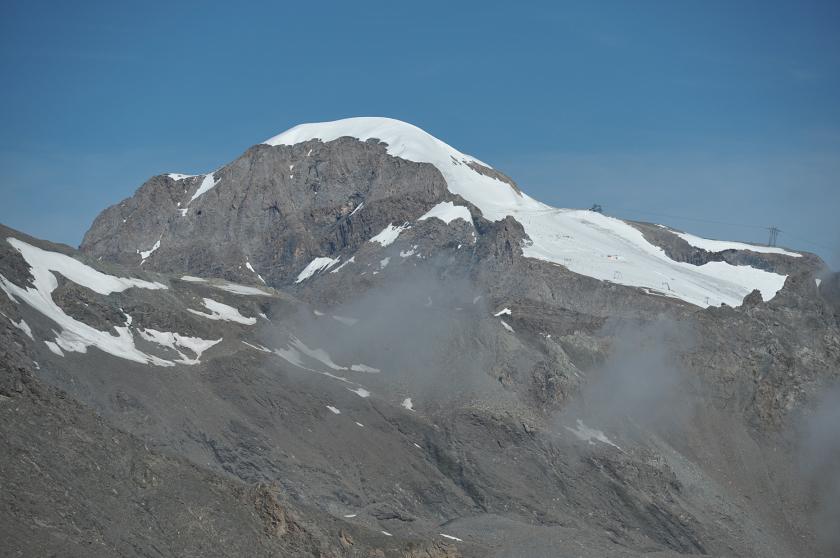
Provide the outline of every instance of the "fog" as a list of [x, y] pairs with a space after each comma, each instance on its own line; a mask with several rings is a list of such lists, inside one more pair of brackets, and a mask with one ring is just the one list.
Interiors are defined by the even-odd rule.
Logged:
[[822, 394], [817, 401], [813, 411], [804, 415], [800, 420], [796, 428], [799, 438], [799, 471], [814, 500], [813, 519], [813, 526], [820, 544], [826, 551], [840, 555], [840, 384], [836, 384]]
[[484, 294], [465, 278], [446, 276], [438, 268], [431, 266], [426, 270], [416, 269], [410, 277], [371, 289], [350, 302], [327, 308], [309, 307], [279, 320], [269, 334], [268, 346], [285, 347], [291, 334], [302, 340], [308, 347], [324, 349], [336, 363], [346, 366], [353, 364], [380, 371], [341, 371], [342, 375], [367, 386], [412, 397], [413, 401], [441, 404], [453, 399], [511, 397], [487, 372], [493, 368], [495, 347], [485, 321], [489, 314]]

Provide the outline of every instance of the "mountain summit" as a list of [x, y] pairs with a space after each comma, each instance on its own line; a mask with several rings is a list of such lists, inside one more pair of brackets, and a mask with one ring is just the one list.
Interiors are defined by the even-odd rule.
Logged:
[[78, 251], [0, 226], [0, 432], [8, 447], [0, 455], [0, 538], [13, 555], [120, 555], [391, 556], [425, 558], [594, 555], [616, 558], [695, 555], [781, 558], [836, 555], [835, 494], [840, 495], [833, 430], [836, 400], [829, 389], [840, 371], [840, 301], [838, 281], [815, 255], [773, 247], [706, 239], [659, 225], [621, 220], [592, 211], [552, 208], [529, 197], [509, 177], [409, 124], [385, 118], [357, 118], [298, 126], [248, 149], [239, 158], [205, 175], [161, 174], [97, 217]]
[[[779, 248], [709, 240], [659, 227], [627, 222], [590, 211], [551, 208], [524, 194], [510, 178], [486, 164], [455, 149], [413, 125], [387, 118], [353, 118], [339, 121], [299, 125], [247, 150], [240, 158], [207, 175], [159, 174], [143, 185], [133, 197], [101, 213], [85, 236], [81, 250], [104, 259], [162, 271], [184, 270], [246, 282], [263, 281], [275, 286], [291, 283], [315, 262], [348, 260], [362, 244], [388, 228], [417, 222], [441, 205], [493, 224], [511, 217], [523, 230], [516, 249], [522, 256], [557, 264], [578, 274], [682, 300], [698, 306], [736, 305], [755, 288], [768, 300], [783, 286], [786, 274], [803, 255]], [[815, 265], [811, 257], [805, 267]]]

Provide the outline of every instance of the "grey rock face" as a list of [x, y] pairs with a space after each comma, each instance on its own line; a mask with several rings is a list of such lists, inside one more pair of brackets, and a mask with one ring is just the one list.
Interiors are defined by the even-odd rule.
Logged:
[[[324, 144], [316, 140], [293, 146], [254, 146], [232, 163], [214, 172], [216, 185], [191, 202], [191, 198], [203, 182], [202, 176], [178, 181], [166, 176], [154, 177], [140, 188], [135, 196], [102, 212], [85, 236], [81, 250], [104, 260], [136, 265], [142, 261], [138, 252], [150, 250], [159, 240], [161, 245], [145, 261], [142, 268], [156, 271], [183, 272], [259, 284], [258, 273], [272, 286], [291, 281], [314, 257], [331, 255], [345, 249], [354, 249], [389, 225], [414, 220], [448, 195], [445, 182], [435, 166], [404, 161], [386, 154], [384, 145], [372, 141], [364, 143], [348, 138]], [[255, 269], [256, 274], [247, 268], [246, 261]]]

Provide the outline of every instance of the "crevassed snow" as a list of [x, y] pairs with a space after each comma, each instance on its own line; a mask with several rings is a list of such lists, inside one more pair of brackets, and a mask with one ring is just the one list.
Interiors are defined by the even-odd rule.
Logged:
[[[485, 218], [496, 221], [512, 216], [521, 223], [531, 242], [523, 246], [524, 256], [563, 265], [575, 273], [628, 286], [648, 288], [702, 307], [724, 303], [736, 307], [752, 289], [759, 289], [765, 301], [771, 299], [783, 285], [786, 277], [747, 266], [736, 266], [723, 262], [711, 262], [719, 265], [696, 266], [671, 260], [662, 249], [647, 242], [639, 231], [622, 221], [595, 212], [554, 208], [516, 191], [509, 183], [475, 171], [469, 164], [488, 165], [455, 149], [413, 125], [387, 118], [363, 117], [321, 123], [303, 124], [267, 140], [267, 145], [292, 145], [316, 139], [326, 142], [342, 137], [353, 137], [363, 141], [376, 138], [387, 144], [387, 153], [407, 160], [435, 165], [445, 178], [449, 191], [462, 197], [480, 209]], [[389, 226], [379, 237], [393, 241], [398, 233]]]
[[320, 257], [316, 257], [300, 272], [295, 282], [296, 283], [300, 283], [319, 272], [327, 270], [339, 262], [339, 258]]
[[195, 200], [197, 198], [211, 189], [219, 182], [214, 178], [214, 173], [210, 173], [205, 175], [201, 183], [198, 188], [189, 201], [188, 204]]
[[385, 247], [393, 243], [398, 237], [401, 232], [411, 227], [408, 223], [397, 226], [390, 224], [368, 241], [372, 242], [376, 242]]
[[792, 257], [801, 257], [801, 254], [789, 251], [778, 247], [766, 246], [761, 246], [738, 242], [707, 239], [690, 234], [671, 230], [672, 233], [683, 239], [692, 246], [712, 252], [718, 252], [726, 250], [749, 250], [755, 252], [780, 254]]
[[447, 224], [456, 219], [462, 219], [468, 223], [474, 225], [471, 215], [467, 207], [455, 205], [453, 202], [447, 201], [438, 204], [418, 219], [422, 221], [427, 219], [436, 218]]
[[209, 314], [191, 309], [186, 309], [192, 313], [212, 320], [231, 321], [247, 325], [252, 325], [256, 323], [256, 318], [251, 318], [243, 316], [238, 309], [208, 298], [203, 298], [203, 304], [211, 313]]
[[602, 431], [587, 427], [581, 419], [576, 419], [577, 428], [571, 428], [567, 426], [565, 428], [574, 434], [579, 439], [588, 443], [594, 445], [593, 439], [594, 440], [613, 446], [620, 450], [621, 448], [610, 440]]

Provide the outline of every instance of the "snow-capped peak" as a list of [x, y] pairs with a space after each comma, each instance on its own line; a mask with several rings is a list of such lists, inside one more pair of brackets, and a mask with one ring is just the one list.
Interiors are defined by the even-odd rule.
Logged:
[[765, 301], [771, 299], [784, 284], [786, 276], [747, 266], [734, 266], [725, 262], [709, 262], [701, 266], [671, 260], [661, 248], [648, 242], [640, 231], [622, 220], [589, 211], [553, 208], [521, 193], [510, 183], [499, 178], [488, 165], [457, 150], [413, 125], [390, 118], [361, 117], [328, 122], [299, 125], [264, 142], [272, 146], [297, 144], [316, 139], [327, 142], [343, 137], [352, 137], [364, 141], [375, 138], [387, 144], [387, 153], [410, 161], [434, 164], [446, 180], [449, 191], [462, 197], [480, 209], [486, 219], [497, 221], [511, 216], [521, 223], [531, 242], [523, 246], [523, 255], [561, 265], [576, 273], [624, 285], [643, 288], [705, 307], [725, 303], [736, 307], [754, 288], [760, 290]]
[[316, 139], [327, 142], [343, 137], [352, 137], [364, 141], [375, 138], [386, 144], [388, 154], [410, 161], [433, 164], [440, 170], [446, 180], [450, 191], [463, 197], [484, 210], [483, 206], [497, 205], [506, 207], [522, 203], [522, 196], [509, 184], [478, 172], [471, 165], [479, 165], [492, 169], [489, 165], [452, 147], [416, 126], [395, 119], [380, 117], [358, 117], [329, 122], [301, 124], [263, 142], [268, 145], [292, 145]]

